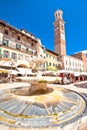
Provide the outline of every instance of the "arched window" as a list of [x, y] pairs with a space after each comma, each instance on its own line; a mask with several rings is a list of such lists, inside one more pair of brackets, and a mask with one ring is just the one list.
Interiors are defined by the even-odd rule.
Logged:
[[8, 34], [8, 30], [5, 30], [4, 34], [5, 33], [7, 36]]
[[18, 36], [17, 40], [20, 40], [20, 36]]

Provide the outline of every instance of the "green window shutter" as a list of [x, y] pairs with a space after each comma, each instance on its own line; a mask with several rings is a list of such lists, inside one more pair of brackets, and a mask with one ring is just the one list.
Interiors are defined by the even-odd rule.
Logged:
[[16, 43], [16, 49], [21, 50], [21, 45], [20, 45]]
[[28, 52], [28, 48], [26, 48], [27, 53]]
[[3, 39], [3, 45], [8, 46], [9, 42], [9, 40], [5, 39]]
[[7, 47], [9, 43], [9, 40], [7, 40]]
[[2, 57], [2, 49], [0, 47], [0, 61]]
[[17, 48], [17, 42], [16, 44], [16, 50]]
[[0, 47], [0, 55], [2, 50]]
[[46, 62], [46, 66], [48, 66], [48, 62]]
[[21, 50], [21, 45], [19, 45], [19, 49]]

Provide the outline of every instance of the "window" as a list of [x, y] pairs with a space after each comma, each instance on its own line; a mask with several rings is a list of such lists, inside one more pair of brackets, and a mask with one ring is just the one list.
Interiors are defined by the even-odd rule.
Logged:
[[59, 14], [58, 12], [58, 16], [61, 16], [60, 12]]
[[10, 42], [6, 39], [3, 39], [3, 45], [8, 46], [8, 42]]
[[1, 51], [2, 51], [0, 47], [0, 53], [1, 55]]
[[36, 50], [35, 55], [37, 55], [37, 51]]
[[45, 53], [45, 50], [43, 50], [43, 53]]
[[29, 51], [27, 47], [26, 50], [27, 53]]
[[4, 49], [3, 54], [4, 58], [8, 58], [9, 56], [9, 51], [5, 50]]
[[77, 68], [77, 63], [75, 64], [76, 66]]
[[55, 66], [54, 62], [53, 65], [54, 66]]
[[45, 63], [44, 62], [43, 67], [45, 67]]
[[11, 54], [12, 59], [17, 59], [17, 54], [12, 52], [12, 56]]
[[49, 55], [49, 58], [51, 58], [51, 55]]
[[51, 62], [49, 62], [49, 66], [51, 66]]
[[20, 36], [18, 36], [17, 40], [20, 40]]
[[69, 63], [70, 67], [71, 65], [71, 60]]
[[19, 52], [18, 56], [18, 60], [23, 60], [23, 54], [20, 54]]
[[16, 36], [16, 32], [13, 31], [12, 34], [12, 38], [15, 38]]
[[33, 46], [34, 46], [33, 42], [32, 45]]
[[48, 54], [46, 54], [46, 57], [48, 57]]
[[66, 60], [66, 64], [67, 66], [67, 62]]
[[21, 50], [21, 45], [17, 44], [16, 45], [16, 49]]
[[4, 34], [5, 33], [7, 36], [8, 34], [8, 30], [5, 30]]
[[46, 66], [48, 66], [48, 62], [46, 62]]
[[29, 61], [29, 56], [25, 55], [25, 60], [28, 61]]

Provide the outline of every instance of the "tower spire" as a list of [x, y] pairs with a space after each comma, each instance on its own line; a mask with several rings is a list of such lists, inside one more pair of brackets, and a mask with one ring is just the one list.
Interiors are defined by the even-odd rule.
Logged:
[[54, 14], [55, 16], [55, 20], [59, 19], [63, 20], [63, 14], [62, 10], [58, 9]]

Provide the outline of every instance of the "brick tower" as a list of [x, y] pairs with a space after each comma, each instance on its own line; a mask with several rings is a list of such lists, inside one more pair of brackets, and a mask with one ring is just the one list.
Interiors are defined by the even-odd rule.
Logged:
[[66, 48], [65, 35], [64, 23], [63, 18], [63, 14], [62, 10], [58, 10], [53, 14], [55, 15], [54, 28], [54, 44], [55, 52], [59, 54], [60, 57], [62, 57], [66, 55]]

